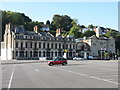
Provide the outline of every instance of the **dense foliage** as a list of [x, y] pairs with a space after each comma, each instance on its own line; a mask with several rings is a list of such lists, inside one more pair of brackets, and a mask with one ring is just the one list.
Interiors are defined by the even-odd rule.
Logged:
[[[94, 33], [96, 32], [89, 30], [94, 28], [97, 27], [91, 24], [87, 26], [89, 27], [87, 27], [83, 25], [78, 24], [78, 23], [77, 19], [72, 19], [70, 16], [66, 15], [61, 15], [55, 14], [53, 17], [51, 23], [48, 19], [46, 22], [46, 24], [50, 26], [50, 34], [51, 32], [54, 36], [56, 32], [57, 27], [58, 29], [59, 27], [62, 31], [62, 33], [64, 36], [71, 35], [75, 37], [73, 38], [80, 38], [85, 36], [89, 37], [96, 34]], [[31, 19], [23, 13], [16, 12], [6, 11], [2, 11], [2, 38], [5, 30], [5, 24], [10, 23], [13, 25], [24, 25], [25, 29], [25, 30], [29, 31], [33, 31], [33, 27], [36, 25], [39, 27], [37, 28], [41, 28], [44, 23], [44, 22], [35, 21], [31, 21], [33, 20]], [[117, 50], [120, 51], [120, 33], [117, 31], [109, 28], [105, 28], [109, 30], [106, 34], [102, 35], [109, 38], [109, 37], [112, 37], [111, 36], [115, 38], [116, 42], [115, 41], [116, 45], [116, 52]], [[88, 30], [84, 32], [80, 32], [85, 28], [89, 29]], [[118, 53], [120, 53], [119, 51]]]

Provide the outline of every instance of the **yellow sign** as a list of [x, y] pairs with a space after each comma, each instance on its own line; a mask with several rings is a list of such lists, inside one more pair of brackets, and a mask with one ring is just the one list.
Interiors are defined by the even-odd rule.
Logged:
[[68, 51], [68, 49], [64, 49], [64, 52], [67, 53]]

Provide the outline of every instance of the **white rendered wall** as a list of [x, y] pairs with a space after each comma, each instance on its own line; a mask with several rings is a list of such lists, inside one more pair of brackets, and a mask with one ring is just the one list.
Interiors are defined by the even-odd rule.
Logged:
[[7, 56], [8, 60], [12, 60], [12, 49], [10, 48], [8, 49], [7, 50]]
[[1, 60], [7, 60], [6, 55], [6, 49], [1, 49]]

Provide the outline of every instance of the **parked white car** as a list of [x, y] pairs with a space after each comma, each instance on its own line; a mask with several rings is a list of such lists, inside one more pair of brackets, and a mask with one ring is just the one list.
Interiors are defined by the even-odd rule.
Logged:
[[74, 57], [73, 60], [84, 60], [84, 58], [78, 57]]

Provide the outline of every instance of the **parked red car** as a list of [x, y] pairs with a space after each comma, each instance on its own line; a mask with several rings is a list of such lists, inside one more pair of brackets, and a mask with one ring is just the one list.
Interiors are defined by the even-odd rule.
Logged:
[[56, 57], [52, 60], [48, 61], [48, 65], [51, 66], [56, 64], [60, 64], [65, 65], [67, 64], [67, 60], [65, 58], [61, 57]]

